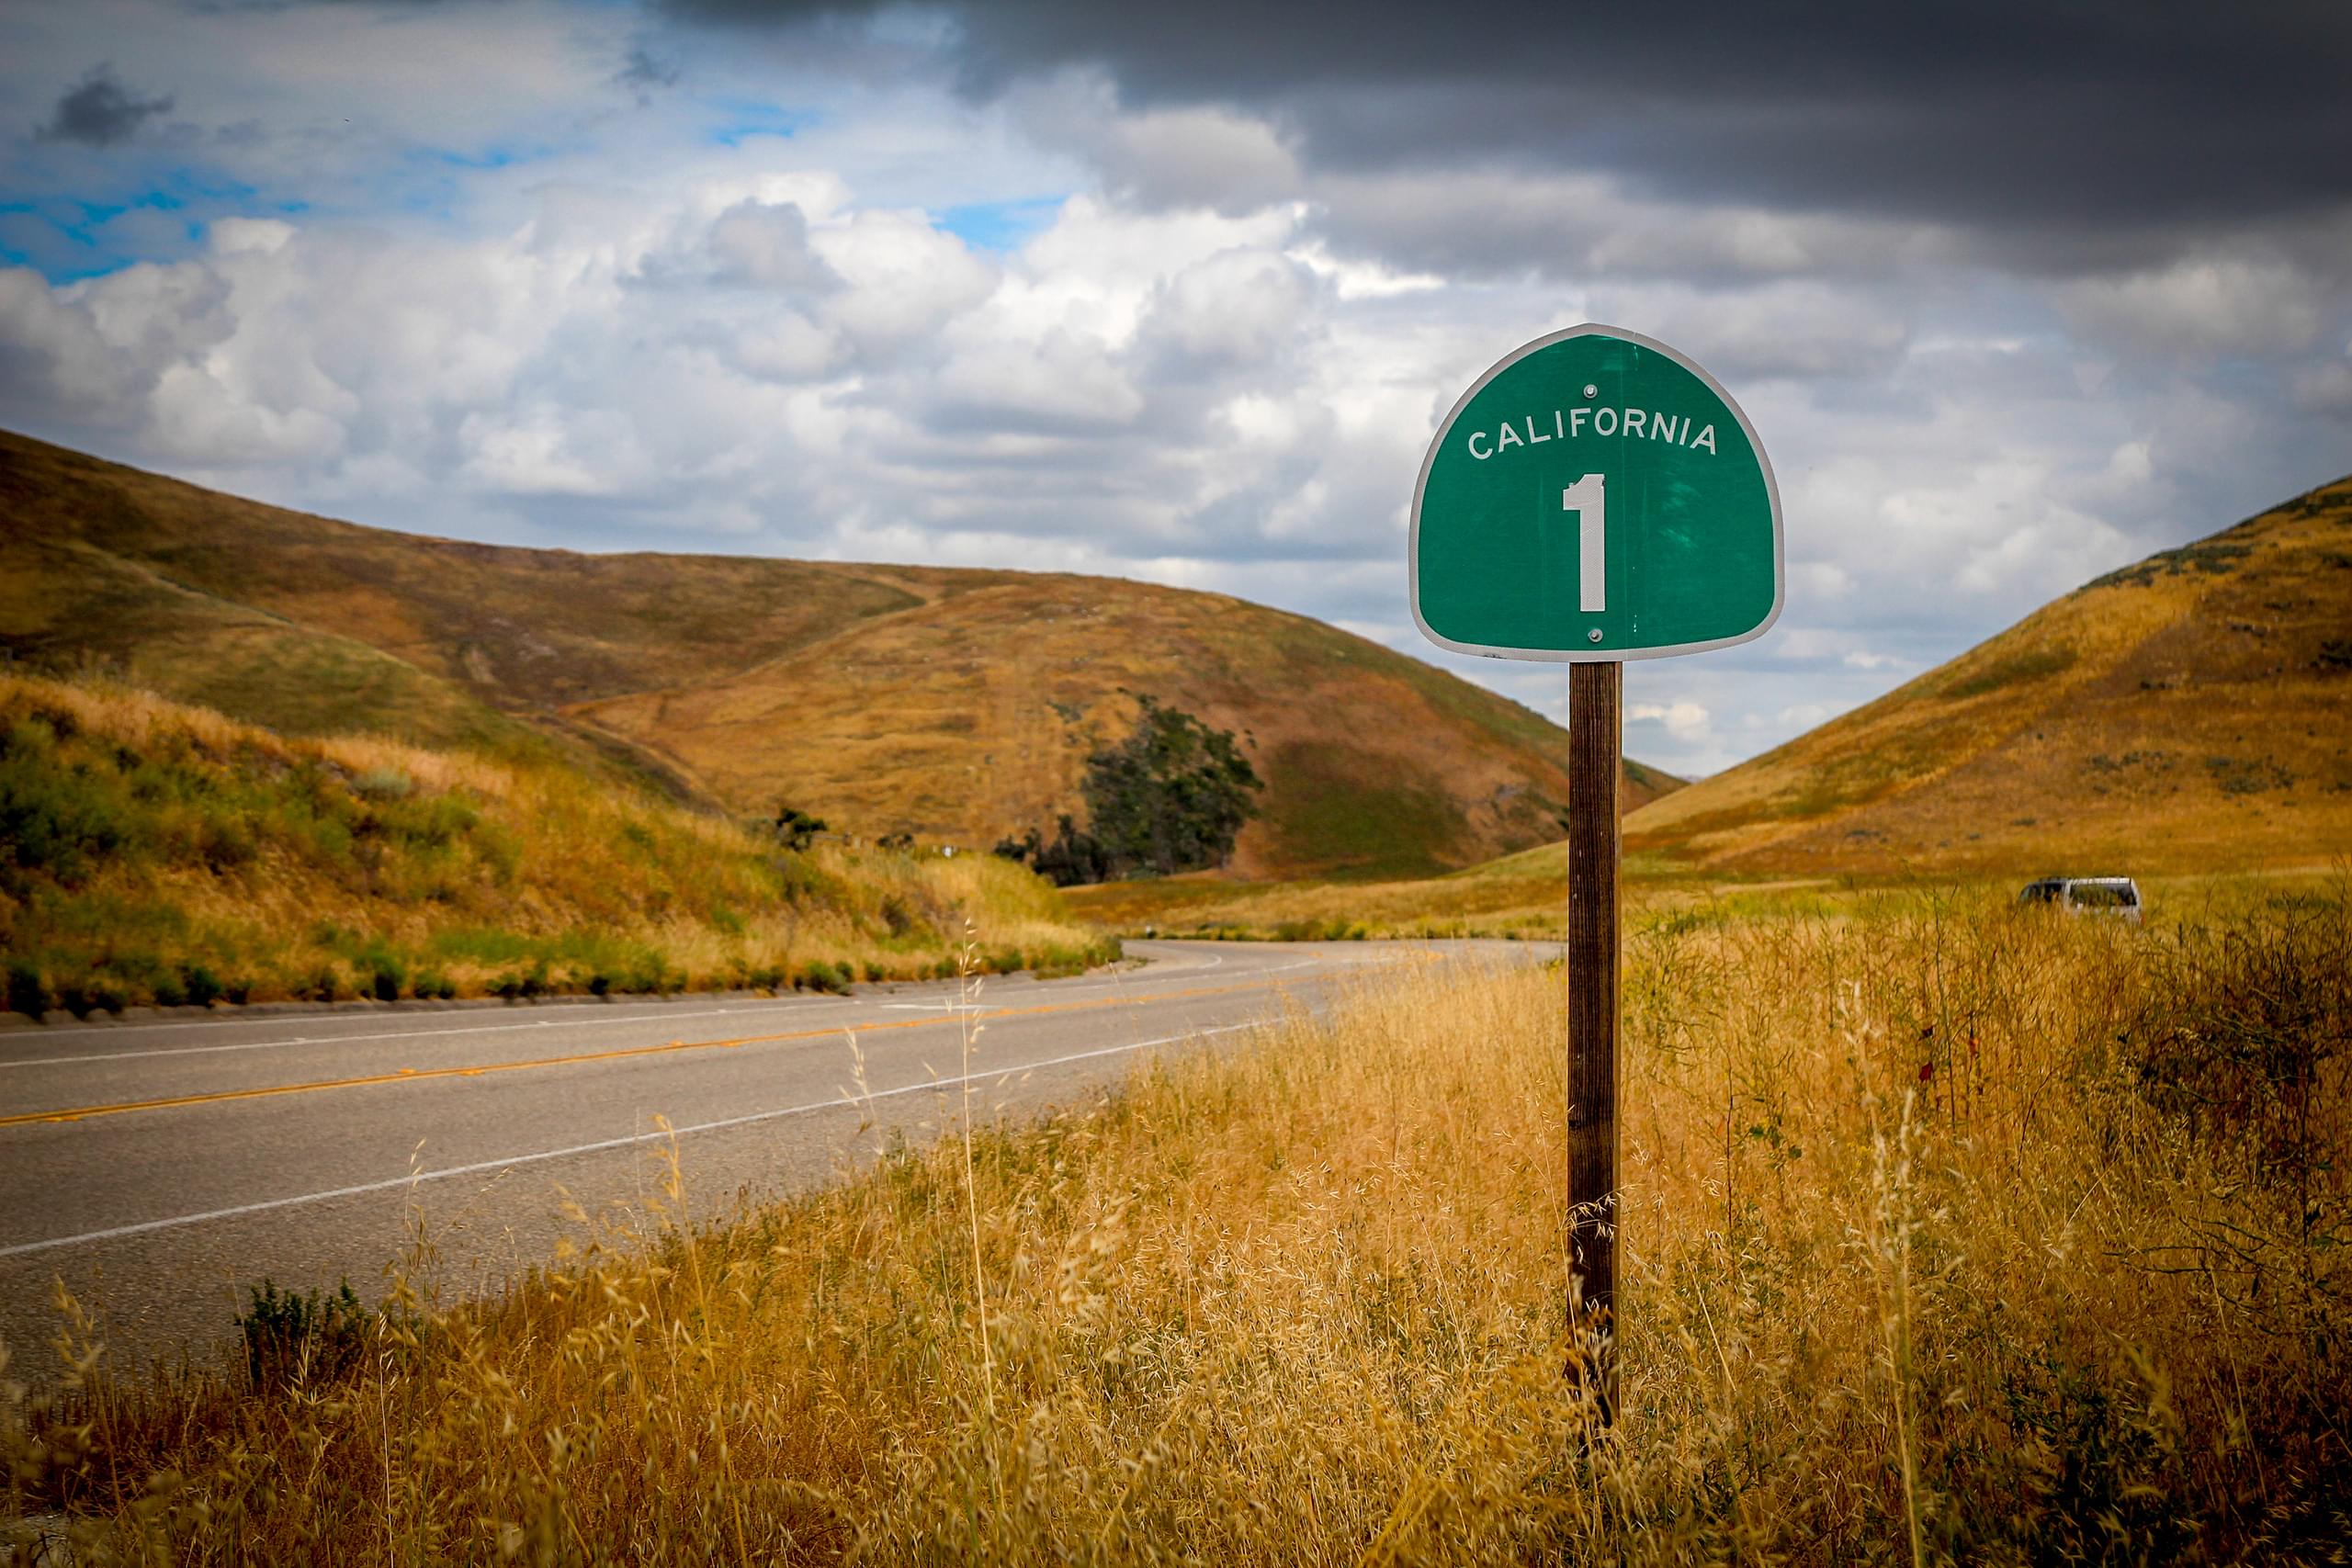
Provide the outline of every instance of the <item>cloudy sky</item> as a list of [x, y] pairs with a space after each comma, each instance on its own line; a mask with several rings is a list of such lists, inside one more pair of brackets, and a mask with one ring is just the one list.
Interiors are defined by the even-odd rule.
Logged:
[[368, 523], [503, 542], [1080, 570], [1220, 590], [1329, 619], [1559, 714], [1559, 669], [1451, 658], [1421, 644], [1405, 606], [1405, 517], [1423, 447], [1459, 390], [1519, 343], [1587, 319], [1657, 335], [1705, 364], [1742, 400], [1776, 462], [1787, 521], [1789, 608], [1767, 638], [1730, 651], [1629, 667], [1629, 752], [1693, 774], [1720, 769], [1893, 686], [2088, 577], [2352, 469], [2352, 18], [2345, 6], [2008, 4], [1327, 6], [995, 0], [986, 6], [165, 0], [0, 6], [0, 424], [264, 499]]

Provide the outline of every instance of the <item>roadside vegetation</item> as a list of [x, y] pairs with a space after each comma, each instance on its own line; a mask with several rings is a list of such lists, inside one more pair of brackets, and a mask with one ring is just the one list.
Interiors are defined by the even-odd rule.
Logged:
[[698, 1228], [675, 1187], [628, 1233], [595, 1232], [506, 1296], [468, 1306], [436, 1299], [430, 1222], [354, 1354], [347, 1305], [277, 1300], [239, 1370], [146, 1382], [107, 1376], [99, 1326], [65, 1315], [66, 1389], [0, 1414], [17, 1509], [63, 1520], [78, 1561], [1313, 1562], [2315, 1562], [2338, 1561], [2350, 1530], [2352, 1208], [2352, 908], [2343, 886], [2289, 897], [2246, 889], [2145, 930], [2021, 911], [2002, 898], [1921, 891], [1872, 894], [1828, 916], [1804, 905], [1653, 911], [1629, 926], [1625, 983], [1623, 1415], [1596, 1432], [1564, 1392], [1562, 975], [1542, 965], [1402, 964], [1320, 1019], [1293, 1015], [1236, 1050], [1171, 1055], [1138, 1067], [1125, 1089], [1030, 1125], [978, 1125], [928, 1148], [891, 1145], [829, 1190]]
[[[1555, 843], [1442, 876], [1377, 882], [1312, 880], [1238, 882], [1207, 875], [1141, 879], [1066, 890], [1075, 913], [1121, 935], [1242, 941], [1322, 941], [1450, 938], [1559, 941], [1566, 935], [1566, 845]], [[1654, 852], [1634, 852], [1623, 862], [1623, 898], [1632, 918], [1661, 918], [1702, 908], [1719, 916], [1799, 909], [1826, 916], [1847, 911], [1889, 891], [1917, 885], [1917, 876], [1881, 872], [1858, 875], [1773, 876], [1713, 872]], [[2053, 854], [2004, 874], [1981, 868], [1945, 880], [1996, 902], [2057, 864], [2084, 873], [2137, 871], [2142, 890], [2160, 908], [2204, 907], [2221, 887], [2259, 885], [2280, 892], [2314, 891], [2342, 874], [2343, 860], [2252, 872], [2145, 874], [2138, 857], [2073, 862]]]
[[293, 739], [124, 686], [0, 676], [0, 943], [9, 1010], [25, 1014], [226, 1001], [468, 997], [797, 987], [839, 990], [853, 982], [953, 975], [956, 947], [977, 932], [985, 966], [1066, 972], [1114, 956], [1116, 944], [1073, 922], [1045, 882], [994, 857], [790, 843], [592, 778], [579, 771], [361, 739]]
[[[1070, 906], [1084, 917], [1122, 934], [1288, 941], [1484, 937], [1515, 940], [1561, 939], [1565, 930], [1566, 845], [1555, 842], [1444, 875], [1382, 881], [1293, 880], [1242, 883], [1207, 875], [1140, 879], [1068, 890]], [[1712, 877], [1646, 856], [1631, 856], [1624, 864], [1625, 897], [1636, 908], [1703, 900], [1740, 908], [1758, 897], [1784, 908], [1792, 887], [1835, 893], [1840, 886], [1827, 878], [1740, 881]]]

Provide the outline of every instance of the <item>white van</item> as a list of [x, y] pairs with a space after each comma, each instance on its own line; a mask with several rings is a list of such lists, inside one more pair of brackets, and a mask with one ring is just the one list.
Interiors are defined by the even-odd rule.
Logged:
[[2142, 919], [2142, 897], [2134, 881], [2128, 877], [2105, 876], [2101, 877], [2046, 877], [2030, 884], [2018, 893], [2019, 904], [2051, 906], [2073, 914], [2092, 913], [2117, 918], [2137, 925]]

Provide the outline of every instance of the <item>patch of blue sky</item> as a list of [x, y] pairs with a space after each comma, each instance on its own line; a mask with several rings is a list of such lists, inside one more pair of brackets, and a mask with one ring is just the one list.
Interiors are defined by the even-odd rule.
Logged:
[[946, 209], [938, 219], [938, 226], [976, 248], [999, 252], [1012, 252], [1054, 222], [1067, 199], [1067, 196], [1027, 197], [956, 206]]
[[201, 186], [191, 180], [174, 180], [174, 188], [152, 188], [119, 200], [99, 201], [64, 197], [0, 203], [0, 262], [35, 269], [54, 285], [106, 275], [139, 262], [176, 260], [201, 244], [204, 218], [189, 210], [192, 195], [202, 206]]
[[505, 168], [544, 154], [544, 150], [522, 150], [502, 147], [492, 147], [470, 152], [447, 149], [432, 151], [427, 156], [450, 166], [471, 170], [492, 170]]
[[703, 100], [715, 119], [702, 131], [707, 141], [735, 148], [753, 137], [788, 138], [805, 131], [818, 123], [820, 118], [815, 111], [797, 110], [749, 98], [718, 98]]
[[405, 150], [390, 163], [351, 182], [334, 207], [344, 213], [363, 216], [389, 210], [428, 220], [457, 220], [464, 212], [469, 192], [469, 180], [555, 156], [561, 149], [550, 144], [492, 144], [477, 148], [418, 147]]

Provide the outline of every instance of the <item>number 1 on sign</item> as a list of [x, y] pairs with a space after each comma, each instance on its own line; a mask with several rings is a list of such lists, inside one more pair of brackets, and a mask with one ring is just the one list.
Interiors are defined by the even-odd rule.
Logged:
[[1606, 611], [1605, 551], [1605, 475], [1588, 474], [1563, 491], [1563, 509], [1579, 513], [1579, 610], [1587, 612]]

